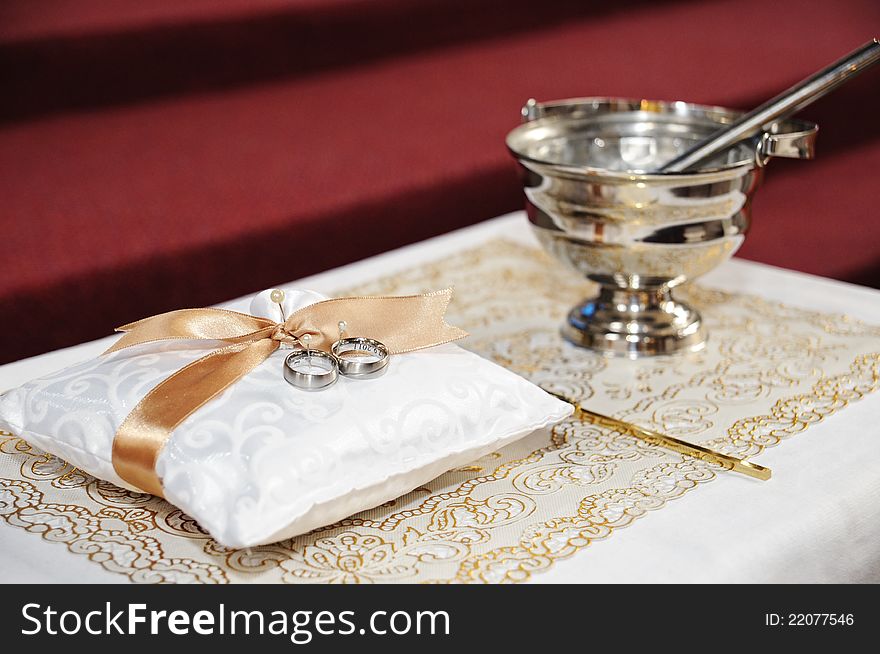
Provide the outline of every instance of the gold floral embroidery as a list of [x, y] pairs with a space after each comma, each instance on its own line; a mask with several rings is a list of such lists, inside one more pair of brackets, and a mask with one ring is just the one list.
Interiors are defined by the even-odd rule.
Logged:
[[396, 545], [377, 536], [348, 531], [331, 537], [320, 538], [305, 547], [302, 552], [296, 551], [287, 559], [281, 563], [285, 581], [298, 581], [302, 580], [322, 582], [355, 583], [381, 581], [385, 579], [398, 579], [415, 574], [415, 567], [399, 553]]
[[[394, 501], [289, 541], [237, 551], [216, 544], [193, 520], [162, 500], [94, 479], [10, 434], [0, 433], [0, 517], [13, 526], [35, 533], [137, 583], [180, 582], [218, 583], [255, 581], [364, 583], [385, 582], [518, 582], [587, 547], [717, 476], [716, 469], [704, 462], [687, 459], [608, 429], [569, 420], [445, 474]], [[613, 361], [563, 343], [556, 329], [568, 306], [590, 291], [590, 285], [562, 269], [540, 250], [500, 239], [450, 257], [339, 292], [344, 293], [411, 293], [454, 284], [457, 292], [448, 316], [473, 334], [465, 346], [541, 384], [575, 397], [607, 413], [748, 457], [799, 433], [877, 388], [880, 379], [879, 328], [842, 316], [815, 313], [758, 298], [692, 286], [685, 290], [709, 324], [712, 338], [706, 352], [690, 356], [639, 361]]]

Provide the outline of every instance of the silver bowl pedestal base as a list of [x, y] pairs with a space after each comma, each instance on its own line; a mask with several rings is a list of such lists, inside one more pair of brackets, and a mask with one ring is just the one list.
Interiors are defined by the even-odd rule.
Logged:
[[573, 308], [561, 330], [563, 337], [575, 345], [592, 349], [607, 355], [633, 358], [698, 351], [705, 347], [707, 334], [699, 313], [688, 305], [672, 298], [672, 289], [666, 286], [641, 289], [625, 289], [601, 285], [598, 295]]

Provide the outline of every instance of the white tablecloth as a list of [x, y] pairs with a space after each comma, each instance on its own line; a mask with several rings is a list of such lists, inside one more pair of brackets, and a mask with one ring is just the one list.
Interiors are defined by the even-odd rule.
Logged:
[[[874, 393], [811, 428], [791, 442], [763, 452], [756, 461], [773, 469], [773, 480], [760, 483], [729, 473], [648, 516], [531, 579], [535, 583], [566, 582], [880, 582], [880, 393]], [[880, 291], [873, 290], [735, 259], [702, 278], [701, 284], [733, 292], [744, 292], [815, 310], [846, 314], [880, 325]], [[499, 236], [534, 244], [524, 216], [520, 212], [298, 281], [297, 285], [325, 292], [441, 257]], [[126, 582], [126, 577], [115, 575], [32, 534], [2, 524], [0, 528], [0, 579], [7, 582]], [[112, 337], [0, 366], [0, 391], [104, 351]]]

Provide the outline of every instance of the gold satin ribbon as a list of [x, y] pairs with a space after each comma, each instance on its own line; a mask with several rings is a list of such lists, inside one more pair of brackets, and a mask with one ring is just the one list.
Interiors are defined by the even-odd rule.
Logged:
[[105, 354], [140, 344], [175, 339], [215, 340], [229, 343], [185, 366], [160, 383], [144, 397], [119, 426], [113, 442], [112, 463], [118, 475], [132, 485], [152, 494], [163, 496], [161, 481], [155, 470], [157, 460], [172, 431], [195, 411], [267, 359], [284, 342], [298, 344], [302, 335], [311, 334], [310, 348], [329, 351], [341, 320], [346, 322], [346, 333], [378, 339], [395, 355], [449, 342], [467, 336], [466, 332], [446, 324], [444, 315], [452, 294], [452, 288], [422, 295], [385, 297], [348, 297], [321, 301], [296, 311], [282, 323], [246, 314], [220, 309], [186, 309], [158, 315], [117, 328], [123, 335]]

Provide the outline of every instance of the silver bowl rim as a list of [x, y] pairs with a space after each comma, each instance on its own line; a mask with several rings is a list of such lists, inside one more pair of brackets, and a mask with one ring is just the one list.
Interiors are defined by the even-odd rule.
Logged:
[[[682, 179], [711, 181], [741, 174], [743, 169], [756, 168], [755, 157], [715, 167], [689, 172], [663, 172], [623, 171], [597, 167], [566, 164], [530, 156], [513, 146], [512, 141], [515, 137], [551, 123], [578, 119], [569, 115], [549, 115], [526, 121], [509, 131], [505, 138], [506, 145], [512, 156], [521, 162], [525, 162], [560, 173], [581, 177], [585, 175], [629, 181], [640, 181]], [[581, 105], [589, 105], [593, 108], [622, 105], [632, 107], [627, 111], [643, 111], [651, 113], [676, 114], [676, 109], [708, 114], [713, 113], [734, 120], [743, 114], [742, 110], [715, 105], [707, 105], [677, 100], [660, 100], [607, 96], [588, 96], [541, 102], [537, 106], [544, 108], [575, 108]], [[789, 118], [777, 121], [767, 133], [784, 131], [791, 134], [807, 134], [817, 131], [818, 125], [809, 121]], [[667, 111], [656, 111], [661, 108]]]

